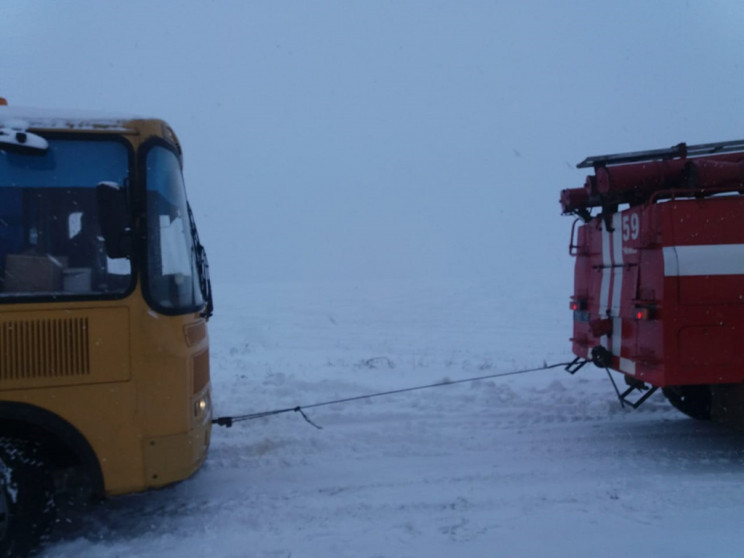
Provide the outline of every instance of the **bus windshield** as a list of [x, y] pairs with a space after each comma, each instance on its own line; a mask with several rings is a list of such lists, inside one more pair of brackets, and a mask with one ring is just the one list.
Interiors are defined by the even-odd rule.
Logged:
[[130, 152], [125, 142], [90, 137], [85, 139], [49, 139], [47, 151], [22, 152], [0, 148], [0, 303], [27, 297], [40, 298], [120, 296], [130, 290], [132, 282], [132, 267], [128, 258], [109, 259], [105, 252], [99, 221], [96, 187], [100, 182], [110, 182], [124, 186], [129, 182]]

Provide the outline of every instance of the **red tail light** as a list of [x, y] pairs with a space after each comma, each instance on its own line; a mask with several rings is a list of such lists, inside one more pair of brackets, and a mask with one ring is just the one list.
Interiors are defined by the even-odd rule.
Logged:
[[635, 316], [636, 320], [651, 320], [653, 317], [653, 312], [651, 308], [645, 307], [637, 307], [635, 310]]
[[587, 306], [587, 301], [582, 299], [577, 299], [579, 300], [571, 300], [569, 306], [570, 310], [575, 311], [583, 311], [587, 309], [588, 305]]

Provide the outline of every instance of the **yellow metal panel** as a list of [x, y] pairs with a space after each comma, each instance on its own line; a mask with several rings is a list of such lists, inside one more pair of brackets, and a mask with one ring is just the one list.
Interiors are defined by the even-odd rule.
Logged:
[[154, 488], [168, 484], [176, 480], [182, 480], [193, 474], [204, 461], [209, 443], [210, 428], [206, 425], [194, 429], [187, 433], [163, 437], [151, 438], [144, 441], [143, 450], [145, 461], [145, 473], [147, 485]]
[[104, 308], [39, 312], [6, 312], [0, 318], [0, 390], [37, 388], [46, 388], [65, 385], [116, 382], [126, 381], [130, 376], [129, 316], [127, 307]]

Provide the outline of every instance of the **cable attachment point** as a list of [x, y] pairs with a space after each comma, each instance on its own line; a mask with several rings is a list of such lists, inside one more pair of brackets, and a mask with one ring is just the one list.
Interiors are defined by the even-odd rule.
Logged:
[[233, 417], [227, 417], [220, 417], [212, 421], [214, 425], [215, 424], [229, 428], [233, 425]]
[[302, 416], [306, 422], [318, 429], [323, 429], [322, 427], [315, 423], [311, 420], [309, 418], [305, 413], [300, 406], [297, 406], [294, 410], [295, 412], [299, 412]]
[[591, 360], [597, 367], [602, 368], [612, 368], [613, 357], [612, 353], [606, 348], [600, 345], [599, 345], [592, 348], [591, 353]]

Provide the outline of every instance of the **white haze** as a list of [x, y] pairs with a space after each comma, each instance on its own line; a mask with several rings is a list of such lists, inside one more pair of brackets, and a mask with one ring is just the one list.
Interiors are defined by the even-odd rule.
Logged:
[[92, 109], [161, 116], [172, 124], [184, 144], [187, 185], [217, 277], [244, 277], [247, 283], [263, 280], [471, 278], [507, 288], [528, 285], [565, 298], [571, 273], [566, 251], [570, 219], [559, 216], [558, 195], [562, 188], [580, 186], [585, 176], [573, 166], [586, 155], [741, 137], [740, 115], [744, 9], [736, 2], [358, 2], [130, 1], [123, 3], [74, 0], [65, 2], [4, 0], [0, 7], [0, 94], [14, 104]]

